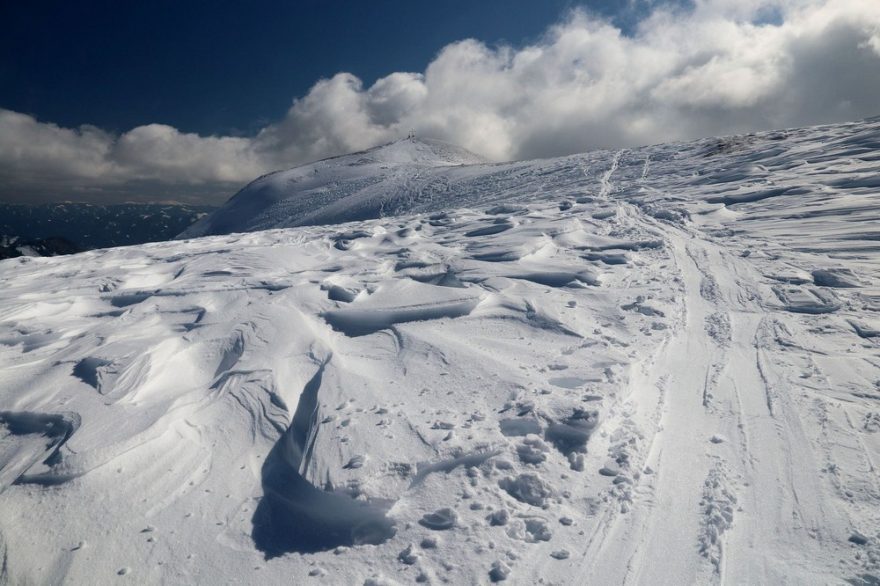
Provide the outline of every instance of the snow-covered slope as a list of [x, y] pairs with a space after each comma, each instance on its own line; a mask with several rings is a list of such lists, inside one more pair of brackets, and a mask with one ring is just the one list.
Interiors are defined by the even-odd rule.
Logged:
[[365, 151], [328, 159], [260, 177], [240, 191], [220, 209], [184, 231], [181, 237], [192, 237], [308, 225], [314, 225], [376, 218], [410, 209], [416, 196], [423, 199], [425, 190], [442, 192], [453, 168], [486, 163], [484, 159], [462, 148], [437, 140], [408, 138]]
[[[3, 580], [12, 583], [436, 583], [469, 584], [503, 580], [513, 584], [876, 583], [880, 572], [880, 230], [880, 122], [875, 121], [517, 163], [443, 168], [449, 187], [394, 192], [396, 216], [344, 224], [264, 231], [90, 252], [65, 258], [9, 260], [0, 263], [0, 543]], [[226, 230], [249, 230], [305, 208], [271, 189], [271, 215], [230, 218]], [[346, 219], [316, 200], [289, 223]], [[364, 163], [381, 167], [410, 169], [408, 161]]]

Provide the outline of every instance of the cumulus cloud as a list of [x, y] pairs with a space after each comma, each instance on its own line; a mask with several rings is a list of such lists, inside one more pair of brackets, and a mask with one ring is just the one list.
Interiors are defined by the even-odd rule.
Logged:
[[201, 137], [161, 125], [142, 126], [116, 137], [89, 126], [66, 130], [17, 113], [0, 110], [0, 178], [4, 197], [14, 191], [35, 193], [100, 190], [130, 193], [156, 186], [179, 198], [226, 197], [234, 187], [265, 171], [364, 148], [398, 138], [414, 128], [419, 135], [448, 140], [496, 160], [553, 156], [601, 148], [614, 148], [713, 135], [849, 120], [880, 114], [880, 4], [874, 0], [696, 0], [690, 5], [656, 3], [629, 35], [609, 22], [582, 11], [571, 12], [563, 21], [549, 28], [538, 42], [524, 47], [490, 46], [471, 38], [445, 46], [422, 73], [395, 72], [366, 87], [359, 78], [345, 72], [317, 82], [308, 94], [295, 100], [286, 115], [251, 138]]
[[0, 109], [0, 198], [10, 201], [31, 202], [58, 200], [108, 201], [117, 200], [180, 200], [193, 202], [216, 201], [220, 191], [231, 189], [265, 171], [266, 166], [255, 151], [252, 139], [231, 137], [205, 137], [180, 132], [170, 126], [153, 124], [138, 127], [116, 137], [92, 126], [83, 126], [77, 129], [62, 128], [54, 124], [40, 122], [31, 116]]

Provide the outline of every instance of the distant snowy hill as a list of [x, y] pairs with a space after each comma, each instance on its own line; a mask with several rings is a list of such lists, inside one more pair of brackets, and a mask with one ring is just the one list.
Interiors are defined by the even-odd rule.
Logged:
[[184, 231], [181, 238], [276, 228], [323, 224], [375, 218], [411, 209], [415, 197], [422, 198], [447, 194], [449, 177], [459, 177], [452, 168], [485, 163], [484, 159], [457, 146], [435, 140], [417, 139], [405, 139], [361, 152], [328, 159], [260, 177], [240, 191], [219, 210]]
[[503, 164], [486, 164], [442, 143], [407, 141], [262, 177], [190, 233], [228, 234], [48, 258], [10, 259], [0, 267], [0, 583], [401, 584], [878, 584], [880, 567], [880, 119], [854, 123]]

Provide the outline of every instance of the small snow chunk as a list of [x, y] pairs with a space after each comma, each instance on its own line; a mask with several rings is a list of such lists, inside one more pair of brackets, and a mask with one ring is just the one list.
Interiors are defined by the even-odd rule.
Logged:
[[423, 526], [433, 530], [447, 530], [453, 527], [457, 521], [457, 514], [450, 508], [442, 508], [432, 513], [426, 513], [419, 522]]
[[564, 525], [565, 526], [570, 526], [573, 524], [573, 520], [571, 518], [567, 517], [561, 517], [559, 520], [560, 524]]
[[439, 546], [439, 541], [438, 537], [431, 535], [432, 536], [427, 536], [420, 541], [420, 547], [424, 549], [435, 549]]
[[661, 310], [654, 307], [646, 303], [646, 300], [644, 296], [638, 296], [634, 302], [626, 305], [621, 306], [621, 309], [628, 311], [633, 311], [649, 317], [665, 317], [665, 313]]
[[552, 538], [552, 534], [547, 524], [543, 519], [534, 518], [532, 519], [524, 519], [526, 533], [525, 540], [530, 543], [535, 543], [539, 541], [548, 541]]
[[863, 534], [858, 531], [853, 531], [849, 537], [848, 541], [856, 545], [860, 546], [865, 545], [869, 542], [869, 538]]
[[489, 572], [490, 581], [494, 582], [498, 582], [506, 580], [509, 577], [511, 569], [508, 565], [501, 561], [494, 561]]
[[122, 576], [129, 574], [132, 570], [128, 567], [122, 567], [117, 571], [117, 575]]
[[617, 463], [612, 461], [607, 463], [599, 470], [599, 474], [604, 476], [611, 477], [617, 476], [620, 472], [619, 465], [618, 467]]
[[552, 494], [552, 490], [548, 484], [539, 476], [533, 473], [523, 473], [514, 478], [510, 476], [499, 481], [499, 486], [514, 498], [527, 504], [540, 507], [545, 505], [547, 500]]
[[488, 521], [491, 526], [502, 526], [506, 525], [509, 521], [510, 515], [506, 509], [500, 509], [493, 512], [486, 517]]
[[711, 443], [717, 444], [725, 442], [725, 437], [719, 434], [714, 434], [710, 439]]
[[525, 401], [521, 401], [516, 403], [517, 416], [522, 417], [534, 412], [535, 408], [535, 402], [531, 400], [527, 400]]
[[547, 458], [548, 447], [540, 438], [535, 435], [528, 435], [516, 449], [520, 460], [524, 463], [529, 464], [538, 465], [544, 462]]
[[403, 563], [407, 565], [412, 565], [416, 563], [419, 558], [419, 554], [415, 550], [413, 544], [409, 544], [407, 547], [398, 554], [398, 559]]
[[570, 554], [568, 550], [563, 549], [554, 551], [549, 555], [555, 559], [560, 560], [564, 560], [570, 558]]
[[577, 408], [570, 416], [558, 421], [551, 422], [545, 433], [545, 438], [553, 444], [562, 454], [567, 456], [573, 452], [584, 452], [587, 442], [598, 424], [599, 414], [597, 410], [588, 410]]

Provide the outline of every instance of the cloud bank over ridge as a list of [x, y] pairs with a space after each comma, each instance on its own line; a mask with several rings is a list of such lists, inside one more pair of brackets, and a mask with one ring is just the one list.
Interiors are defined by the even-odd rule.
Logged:
[[871, 0], [696, 0], [688, 9], [659, 3], [628, 36], [607, 21], [578, 10], [547, 30], [540, 40], [525, 47], [489, 46], [477, 40], [463, 40], [443, 47], [423, 73], [395, 72], [367, 86], [354, 75], [345, 72], [317, 82], [306, 95], [295, 100], [284, 117], [251, 137], [203, 137], [160, 124], [143, 125], [121, 134], [112, 134], [95, 127], [63, 128], [25, 114], [0, 109], [0, 200], [13, 201], [82, 200], [86, 201], [157, 200], [220, 203], [240, 186], [264, 172], [371, 146], [399, 138], [413, 128], [421, 136], [444, 139], [496, 160], [557, 156], [599, 148], [615, 148], [707, 136], [851, 120], [880, 114], [880, 3]]

